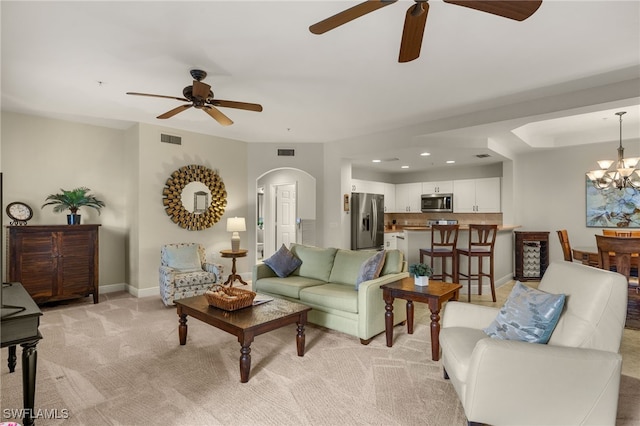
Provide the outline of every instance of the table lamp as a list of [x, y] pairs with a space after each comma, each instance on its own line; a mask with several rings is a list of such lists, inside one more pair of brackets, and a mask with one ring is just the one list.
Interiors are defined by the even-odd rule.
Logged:
[[239, 217], [227, 218], [227, 232], [232, 232], [231, 245], [233, 253], [239, 251], [240, 245], [240, 237], [238, 233], [239, 232], [247, 231], [246, 230], [245, 218]]

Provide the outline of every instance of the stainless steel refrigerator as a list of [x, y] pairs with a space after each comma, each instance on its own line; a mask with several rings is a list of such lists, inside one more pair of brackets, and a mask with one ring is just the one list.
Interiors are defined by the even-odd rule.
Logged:
[[351, 193], [351, 249], [355, 250], [372, 249], [383, 249], [384, 245], [384, 196], [379, 194], [359, 193]]

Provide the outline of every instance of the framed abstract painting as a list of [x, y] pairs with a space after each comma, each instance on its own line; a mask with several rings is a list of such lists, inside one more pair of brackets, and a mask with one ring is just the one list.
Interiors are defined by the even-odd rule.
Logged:
[[640, 191], [632, 188], [599, 190], [595, 187], [587, 177], [586, 182], [586, 227], [640, 228]]

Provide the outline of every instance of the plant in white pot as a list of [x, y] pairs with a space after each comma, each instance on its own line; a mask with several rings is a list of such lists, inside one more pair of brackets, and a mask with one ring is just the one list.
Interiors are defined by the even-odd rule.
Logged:
[[429, 277], [434, 273], [430, 265], [423, 263], [410, 264], [408, 271], [414, 278], [415, 285], [420, 286], [428, 286]]
[[47, 202], [40, 207], [43, 208], [48, 205], [53, 205], [53, 211], [57, 213], [68, 210], [72, 213], [66, 217], [69, 225], [80, 224], [80, 215], [77, 213], [79, 208], [84, 206], [93, 208], [97, 210], [99, 215], [101, 207], [105, 207], [105, 203], [89, 193], [90, 189], [85, 187], [80, 187], [69, 191], [61, 189], [62, 192], [57, 194], [50, 194], [46, 199]]

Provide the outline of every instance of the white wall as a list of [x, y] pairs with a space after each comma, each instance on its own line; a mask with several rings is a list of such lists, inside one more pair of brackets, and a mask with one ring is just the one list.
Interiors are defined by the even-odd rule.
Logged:
[[[561, 261], [563, 257], [556, 231], [562, 229], [567, 229], [572, 246], [595, 246], [594, 234], [602, 234], [602, 228], [586, 227], [586, 199], [585, 172], [597, 168], [596, 160], [616, 158], [617, 142], [601, 143], [570, 148], [558, 149], [551, 151], [543, 150], [518, 157], [514, 163], [514, 222], [525, 227], [521, 230], [549, 231], [550, 259]], [[629, 147], [628, 152], [629, 156], [638, 154], [638, 140], [624, 141], [625, 147]]]

